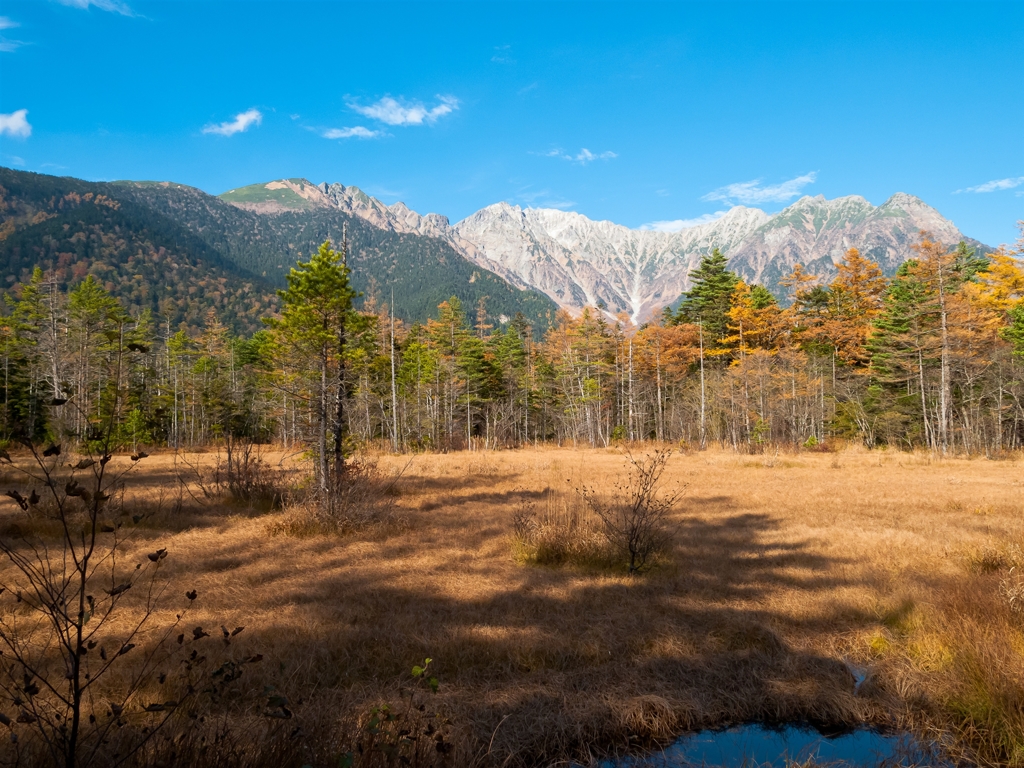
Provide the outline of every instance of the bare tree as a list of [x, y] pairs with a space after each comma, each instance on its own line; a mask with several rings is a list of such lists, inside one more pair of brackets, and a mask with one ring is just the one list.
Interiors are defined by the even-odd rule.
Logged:
[[685, 490], [685, 485], [663, 494], [661, 488], [661, 477], [672, 454], [672, 450], [657, 450], [648, 454], [638, 456], [627, 450], [625, 454], [628, 470], [627, 481], [615, 483], [611, 501], [604, 501], [593, 488], [583, 486], [578, 491], [590, 507], [602, 519], [608, 539], [623, 551], [628, 559], [628, 570], [631, 575], [641, 572], [649, 566], [654, 556], [666, 547], [672, 536], [669, 519]]
[[[115, 386], [95, 439], [82, 441], [86, 452], [73, 454], [58, 442], [41, 450], [28, 439], [21, 440], [28, 458], [17, 463], [4, 451], [0, 459], [22, 473], [23, 485], [5, 492], [27, 516], [25, 527], [41, 529], [38, 536], [27, 534], [17, 525], [8, 525], [0, 536], [0, 552], [11, 566], [0, 577], [0, 721], [10, 729], [16, 765], [24, 748], [33, 751], [39, 742], [55, 766], [119, 765], [137, 755], [184, 702], [194, 696], [205, 659], [190, 646], [210, 635], [198, 627], [169, 643], [197, 596], [194, 590], [186, 592], [187, 607], [161, 628], [154, 621], [157, 604], [168, 586], [157, 577], [168, 550], [157, 549], [136, 562], [125, 562], [131, 527], [142, 519], [125, 508], [123, 479], [147, 454], [135, 452], [127, 463], [114, 460], [120, 412], [120, 388]], [[128, 594], [144, 593], [140, 606], [125, 605]], [[37, 743], [22, 744], [18, 731], [37, 737]], [[55, 398], [53, 407], [75, 407], [75, 403]], [[160, 685], [160, 700], [141, 701], [142, 695], [155, 695]], [[224, 632], [226, 641], [242, 629]], [[120, 351], [113, 364], [120, 368]], [[5, 713], [13, 706], [14, 719]]]

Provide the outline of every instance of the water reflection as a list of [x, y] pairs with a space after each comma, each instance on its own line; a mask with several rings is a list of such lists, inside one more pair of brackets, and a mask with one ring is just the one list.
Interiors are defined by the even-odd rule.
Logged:
[[601, 768], [688, 768], [692, 766], [723, 768], [786, 768], [793, 765], [816, 764], [839, 768], [895, 768], [901, 766], [940, 766], [949, 764], [937, 758], [934, 750], [925, 747], [906, 734], [886, 734], [864, 728], [837, 734], [825, 734], [813, 728], [792, 726], [776, 728], [751, 724], [714, 731], [704, 731], [683, 737], [663, 751], [642, 757], [633, 757], [604, 763]]

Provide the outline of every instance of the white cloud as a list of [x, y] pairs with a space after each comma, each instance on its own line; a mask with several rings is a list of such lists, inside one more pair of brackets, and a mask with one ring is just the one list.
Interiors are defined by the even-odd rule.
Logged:
[[363, 189], [366, 193], [379, 199], [384, 198], [402, 198], [406, 193], [402, 191], [397, 191], [391, 190], [385, 187], [375, 185], [366, 187]]
[[585, 164], [597, 159], [611, 159], [617, 157], [617, 153], [610, 151], [606, 151], [596, 155], [586, 148], [582, 148], [580, 152], [575, 156], [574, 160], [582, 164]]
[[201, 130], [205, 134], [211, 133], [226, 136], [230, 136], [240, 132], [244, 132], [252, 125], [260, 125], [262, 121], [262, 115], [260, 111], [256, 109], [250, 109], [237, 115], [234, 120], [214, 125], [208, 125]]
[[1024, 176], [1020, 176], [991, 181], [975, 186], [955, 191], [955, 195], [963, 192], [974, 193], [985, 193], [1012, 189], [1024, 184]]
[[607, 151], [597, 154], [593, 153], [589, 149], [583, 148], [575, 155], [570, 154], [559, 148], [544, 152], [532, 153], [545, 157], [553, 157], [569, 161], [576, 162], [583, 165], [598, 159], [605, 160], [615, 158], [618, 156], [616, 152]]
[[19, 156], [7, 155], [3, 158], [12, 165], [23, 166], [25, 165], [25, 160]]
[[[11, 39], [0, 36], [0, 52], [13, 52], [26, 43], [22, 41]], [[4, 30], [19, 27], [20, 24], [5, 16], [0, 16], [0, 30]]]
[[726, 211], [717, 211], [719, 212], [704, 214], [696, 218], [665, 221], [653, 221], [642, 225], [638, 228], [642, 230], [664, 232], [678, 232], [682, 230], [698, 226], [715, 221], [719, 219], [726, 214]]
[[555, 198], [556, 199], [547, 199], [538, 201], [539, 207], [556, 209], [561, 210], [569, 210], [576, 206], [576, 202], [572, 201]]
[[439, 96], [440, 104], [429, 109], [420, 102], [407, 102], [397, 100], [389, 96], [384, 97], [374, 104], [366, 106], [349, 102], [348, 106], [355, 111], [365, 116], [389, 125], [398, 125], [405, 126], [412, 125], [433, 124], [441, 117], [451, 113], [459, 108], [459, 100], [451, 96]]
[[707, 201], [737, 202], [754, 204], [770, 202], [785, 202], [800, 195], [803, 187], [816, 181], [817, 172], [812, 172], [775, 185], [761, 186], [761, 179], [730, 184], [712, 191], [700, 198]]
[[359, 138], [372, 138], [380, 136], [382, 132], [371, 130], [362, 126], [353, 126], [355, 127], [333, 128], [322, 131], [321, 136], [328, 139], [339, 139], [356, 137]]
[[100, 10], [114, 12], [127, 16], [135, 16], [134, 11], [125, 3], [118, 0], [56, 0], [61, 4], [81, 9], [88, 9], [91, 5]]
[[9, 114], [4, 114], [0, 113], [0, 136], [5, 135], [20, 138], [27, 138], [31, 135], [32, 127], [28, 122], [26, 118], [28, 109], [21, 109]]

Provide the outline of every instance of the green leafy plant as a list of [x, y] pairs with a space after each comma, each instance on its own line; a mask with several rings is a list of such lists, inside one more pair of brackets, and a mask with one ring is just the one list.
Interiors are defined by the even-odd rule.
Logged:
[[362, 735], [355, 754], [347, 753], [340, 757], [338, 765], [428, 766], [447, 764], [453, 748], [448, 736], [448, 721], [438, 713], [430, 713], [424, 697], [437, 695], [440, 686], [438, 678], [429, 672], [433, 659], [427, 658], [420, 664], [413, 666], [411, 673], [413, 684], [400, 690], [400, 703], [394, 707], [386, 703], [372, 709], [362, 730]]

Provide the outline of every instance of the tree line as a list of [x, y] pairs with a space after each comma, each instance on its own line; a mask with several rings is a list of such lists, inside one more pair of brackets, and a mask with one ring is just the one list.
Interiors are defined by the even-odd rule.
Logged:
[[577, 316], [561, 310], [541, 334], [520, 315], [495, 328], [484, 299], [472, 308], [451, 297], [424, 323], [403, 323], [389, 304], [371, 296], [356, 310], [345, 245], [335, 251], [330, 242], [292, 269], [280, 297], [281, 311], [250, 336], [235, 335], [210, 308], [199, 331], [174, 328], [146, 311], [132, 314], [91, 275], [67, 291], [42, 268], [5, 300], [0, 325], [0, 440], [41, 441], [67, 435], [88, 442], [97, 424], [114, 417], [122, 446], [165, 445], [182, 449], [241, 439], [312, 450], [321, 482], [358, 444], [377, 443], [397, 451], [502, 448], [545, 442], [594, 445], [651, 440], [752, 449], [772, 444], [814, 446], [837, 438], [877, 446], [988, 453], [1020, 448], [1024, 439], [1024, 271], [1016, 259], [1024, 253], [1024, 238], [986, 258], [962, 244], [950, 250], [923, 233], [914, 255], [891, 279], [853, 247], [844, 255], [831, 282], [796, 267], [786, 280], [788, 307], [763, 288], [740, 280], [717, 249], [703, 259], [675, 308], [639, 327], [590, 306]]

